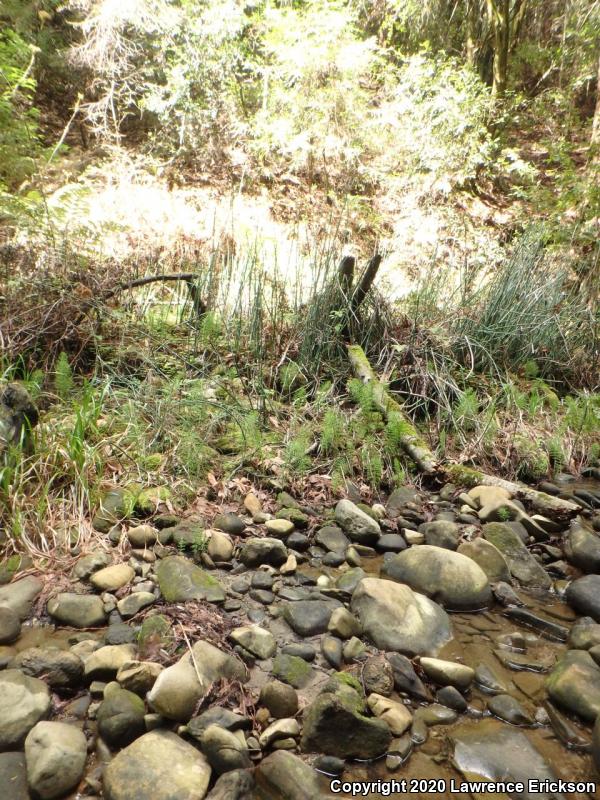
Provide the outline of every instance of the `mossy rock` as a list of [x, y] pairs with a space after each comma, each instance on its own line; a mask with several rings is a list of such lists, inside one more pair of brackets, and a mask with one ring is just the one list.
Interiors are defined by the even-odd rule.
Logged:
[[280, 491], [277, 495], [277, 502], [282, 509], [300, 509], [300, 505], [298, 501], [294, 498], [286, 491]]
[[272, 671], [274, 676], [297, 689], [302, 688], [308, 684], [312, 677], [313, 672], [312, 669], [306, 661], [297, 656], [280, 653], [273, 661]]
[[477, 470], [458, 464], [450, 464], [445, 467], [445, 472], [448, 479], [457, 485], [467, 488], [474, 488], [482, 483], [483, 474]]
[[183, 556], [169, 556], [161, 561], [156, 570], [159, 587], [164, 598], [168, 602], [183, 602], [191, 600], [201, 600], [218, 603], [223, 602], [225, 598], [225, 592], [219, 581], [215, 578]]
[[115, 487], [107, 492], [102, 498], [100, 502], [100, 506], [92, 521], [92, 525], [94, 529], [102, 533], [108, 533], [112, 526], [118, 522], [129, 517], [133, 514], [136, 502], [136, 494], [127, 488]]
[[282, 519], [290, 521], [294, 524], [297, 529], [306, 529], [309, 524], [309, 517], [300, 510], [296, 508], [289, 507], [279, 510], [275, 515], [277, 519]]
[[203, 521], [197, 520], [187, 520], [179, 522], [175, 527], [164, 529], [163, 533], [166, 537], [168, 534], [170, 540], [181, 550], [189, 549], [200, 546], [202, 542], [206, 541], [205, 525]]
[[138, 635], [138, 647], [141, 655], [146, 654], [158, 645], [161, 648], [169, 648], [175, 641], [171, 623], [166, 616], [159, 614], [155, 614], [144, 619]]
[[368, 504], [364, 503], [357, 503], [357, 507], [377, 522], [379, 522], [379, 519], [373, 510]]
[[167, 503], [172, 501], [172, 492], [167, 486], [160, 486], [158, 487], [150, 487], [140, 491], [135, 500], [135, 505], [134, 510], [145, 515], [150, 515], [158, 510]]
[[8, 584], [17, 572], [30, 568], [33, 564], [33, 563], [30, 557], [24, 555], [16, 554], [11, 556], [6, 560], [0, 563], [0, 585]]
[[220, 436], [213, 440], [212, 444], [218, 454], [229, 455], [236, 455], [242, 453], [248, 446], [238, 426], [234, 426], [229, 428]]

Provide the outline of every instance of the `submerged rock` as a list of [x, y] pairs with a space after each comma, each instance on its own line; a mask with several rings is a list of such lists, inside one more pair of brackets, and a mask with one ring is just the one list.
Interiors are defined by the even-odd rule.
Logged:
[[424, 596], [413, 591], [408, 586], [391, 581], [374, 578], [364, 578], [359, 584], [353, 594], [351, 603], [352, 609], [359, 617], [364, 632], [379, 649], [401, 652], [411, 656], [418, 655], [436, 654], [441, 647], [452, 638], [450, 620], [443, 608]]
[[556, 780], [554, 773], [543, 757], [533, 746], [522, 732], [496, 720], [489, 719], [463, 724], [452, 733], [450, 737], [454, 744], [453, 762], [468, 780], [486, 779], [493, 782], [506, 781], [523, 782], [526, 791], [510, 795], [521, 800], [563, 800], [564, 796], [559, 793], [549, 792], [529, 792], [528, 787], [530, 779], [544, 780]]
[[578, 715], [585, 720], [594, 721], [600, 712], [600, 669], [588, 652], [581, 650], [568, 650], [556, 664], [546, 681], [546, 687], [549, 697], [560, 706]]

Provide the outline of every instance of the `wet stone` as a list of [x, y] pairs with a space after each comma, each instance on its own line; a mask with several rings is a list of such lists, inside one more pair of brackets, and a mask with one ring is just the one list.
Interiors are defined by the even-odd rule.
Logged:
[[307, 643], [291, 643], [285, 645], [282, 649], [282, 653], [288, 655], [296, 656], [308, 662], [310, 662], [314, 660], [316, 656], [316, 651], [314, 647]]
[[507, 694], [499, 694], [494, 696], [487, 701], [487, 706], [490, 712], [495, 716], [505, 721], [515, 725], [533, 725], [533, 719], [515, 698]]

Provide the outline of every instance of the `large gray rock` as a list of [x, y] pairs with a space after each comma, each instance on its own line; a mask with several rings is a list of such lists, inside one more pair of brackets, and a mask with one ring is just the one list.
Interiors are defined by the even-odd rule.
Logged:
[[181, 721], [188, 721], [193, 714], [197, 703], [206, 695], [212, 683], [222, 678], [244, 682], [247, 678], [247, 672], [241, 661], [207, 642], [199, 641], [194, 644], [191, 653], [187, 653], [175, 664], [161, 672], [148, 695], [147, 699], [152, 708], [166, 718]]
[[5, 753], [0, 753], [0, 786], [2, 789], [2, 800], [30, 800], [30, 795], [28, 787], [25, 757], [24, 753], [20, 752], [7, 752]]
[[600, 572], [600, 536], [596, 533], [583, 527], [580, 523], [572, 522], [565, 544], [565, 553], [569, 561], [584, 572], [589, 573], [596, 573]]
[[382, 755], [387, 749], [392, 737], [390, 730], [387, 724], [381, 720], [363, 716], [363, 700], [350, 686], [343, 692], [323, 692], [305, 709], [301, 745], [304, 752], [317, 752], [342, 758], [370, 759]]
[[600, 622], [600, 575], [587, 575], [570, 583], [567, 588], [566, 595], [567, 602], [578, 612], [593, 618], [596, 622]]
[[411, 590], [408, 586], [385, 580], [373, 578], [365, 578], [359, 583], [352, 596], [351, 606], [354, 613], [358, 615], [365, 635], [370, 638], [377, 647], [383, 650], [397, 651], [411, 656], [418, 655], [435, 655], [442, 646], [452, 638], [450, 621], [445, 611], [438, 605], [426, 597]]
[[565, 795], [553, 792], [530, 792], [528, 788], [530, 779], [555, 781], [556, 777], [542, 755], [536, 750], [523, 733], [513, 727], [492, 719], [486, 719], [461, 724], [450, 736], [454, 743], [454, 763], [468, 780], [511, 781], [524, 783], [525, 791], [512, 793], [510, 796], [518, 800], [563, 800]]
[[487, 606], [492, 598], [490, 585], [487, 576], [478, 564], [467, 556], [439, 547], [427, 545], [418, 545], [394, 556], [385, 562], [382, 569], [382, 575], [400, 583], [406, 584], [415, 590], [454, 610], [473, 610]]
[[20, 746], [31, 729], [39, 721], [47, 716], [50, 710], [51, 702], [49, 690], [45, 683], [38, 679], [23, 675], [20, 671], [13, 669], [8, 669], [0, 673], [0, 751], [10, 750]]
[[339, 601], [312, 600], [289, 602], [284, 609], [284, 619], [297, 634], [304, 637], [320, 634], [327, 631], [329, 622], [334, 609], [340, 606]]
[[19, 669], [25, 674], [32, 677], [42, 678], [53, 688], [77, 687], [83, 678], [84, 666], [82, 660], [74, 653], [54, 647], [32, 647], [19, 652], [10, 664], [11, 668]]
[[530, 553], [517, 533], [510, 525], [502, 522], [492, 522], [483, 526], [483, 535], [485, 539], [493, 544], [503, 555], [507, 563], [512, 576], [522, 584], [526, 586], [545, 588], [549, 588], [552, 583], [550, 578], [543, 568]]
[[183, 602], [191, 600], [202, 600], [218, 603], [223, 602], [225, 598], [225, 592], [218, 580], [184, 556], [170, 556], [161, 560], [156, 570], [159, 587], [164, 598], [167, 602]]
[[82, 731], [74, 725], [58, 722], [43, 721], [36, 724], [25, 739], [25, 748], [28, 782], [35, 796], [43, 800], [52, 800], [65, 794], [78, 784], [83, 774], [87, 755], [87, 741]]
[[437, 520], [420, 524], [418, 531], [424, 535], [426, 544], [456, 551], [460, 536], [460, 528], [458, 524], [452, 521], [446, 520]]
[[267, 800], [325, 800], [326, 795], [321, 793], [317, 776], [315, 772], [297, 756], [284, 750], [279, 750], [274, 752], [261, 761], [255, 772], [255, 779], [259, 792], [258, 796]]
[[110, 691], [107, 687], [104, 698], [99, 707], [97, 713], [98, 732], [104, 741], [111, 746], [118, 747], [124, 747], [140, 736], [145, 732], [145, 724], [144, 720], [145, 708], [143, 700], [134, 693], [111, 684]]
[[172, 732], [160, 730], [156, 730], [142, 736], [122, 751], [106, 766], [103, 778], [104, 792], [106, 800], [187, 800], [203, 800], [209, 784], [211, 769], [202, 753]]
[[14, 610], [5, 606], [0, 606], [0, 645], [4, 645], [12, 643], [19, 637], [21, 630], [21, 624], [19, 616]]
[[551, 699], [559, 705], [578, 715], [583, 719], [589, 721], [594, 721], [600, 712], [600, 668], [587, 651], [579, 650], [568, 650], [556, 664], [546, 680], [546, 689]]
[[12, 609], [19, 617], [21, 621], [27, 619], [30, 615], [35, 600], [41, 592], [43, 588], [43, 584], [39, 579], [34, 576], [29, 576], [0, 587], [0, 606]]
[[278, 567], [285, 563], [288, 556], [286, 547], [281, 540], [271, 537], [251, 537], [245, 541], [239, 556], [241, 562], [248, 567], [256, 567], [263, 564], [267, 564]]
[[482, 538], [478, 538], [470, 542], [464, 542], [458, 548], [457, 552], [473, 560], [485, 573], [490, 583], [503, 582], [510, 582], [510, 571], [507, 563], [501, 552], [490, 542]]
[[213, 770], [219, 775], [237, 769], [249, 768], [251, 763], [247, 746], [236, 734], [212, 723], [202, 733], [200, 739], [201, 748]]
[[379, 524], [370, 516], [349, 500], [344, 499], [339, 501], [335, 509], [335, 520], [352, 541], [367, 545], [372, 545], [376, 543], [382, 533]]
[[84, 595], [73, 593], [61, 593], [48, 600], [47, 609], [49, 615], [62, 624], [78, 628], [98, 627], [104, 624], [106, 620], [106, 616], [103, 603], [100, 597], [93, 595]]

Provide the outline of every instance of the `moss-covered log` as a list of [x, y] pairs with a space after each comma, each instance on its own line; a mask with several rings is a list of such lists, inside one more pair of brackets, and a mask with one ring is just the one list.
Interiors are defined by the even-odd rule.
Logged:
[[496, 486], [505, 489], [514, 496], [528, 503], [542, 514], [557, 514], [571, 517], [580, 511], [580, 507], [573, 502], [556, 497], [534, 489], [522, 483], [508, 481], [498, 477], [492, 476], [472, 468], [457, 464], [444, 465], [442, 470], [449, 481], [459, 486], [470, 488], [479, 485]]
[[372, 368], [362, 348], [357, 345], [348, 345], [348, 354], [355, 376], [364, 383], [371, 385], [373, 392], [373, 401], [378, 409], [386, 419], [393, 415], [402, 420], [405, 431], [401, 438], [401, 446], [422, 472], [429, 474], [435, 473], [437, 467], [436, 460], [429, 448], [407, 417], [400, 403], [393, 399]]

